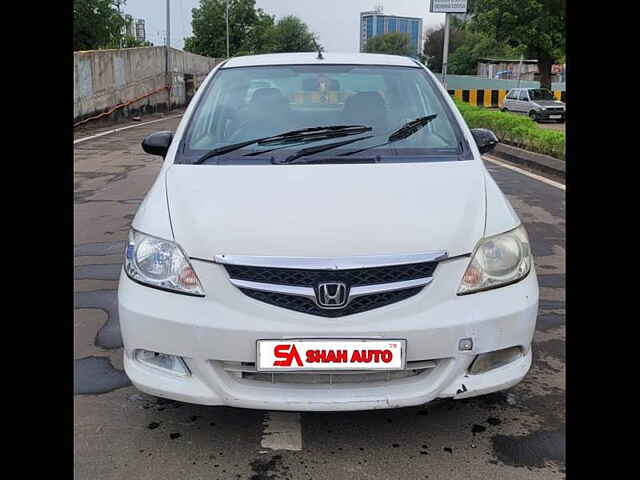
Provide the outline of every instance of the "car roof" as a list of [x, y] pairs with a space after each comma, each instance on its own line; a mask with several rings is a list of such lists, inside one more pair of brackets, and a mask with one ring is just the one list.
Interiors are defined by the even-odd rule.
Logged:
[[318, 59], [318, 52], [303, 52], [301, 53], [292, 53], [270, 54], [247, 56], [234, 57], [229, 59], [221, 68], [228, 68], [262, 66], [291, 65], [312, 65], [335, 64], [370, 65], [399, 66], [419, 68], [421, 65], [415, 60], [409, 57], [393, 55], [358, 53], [342, 53], [322, 52], [323, 59]]

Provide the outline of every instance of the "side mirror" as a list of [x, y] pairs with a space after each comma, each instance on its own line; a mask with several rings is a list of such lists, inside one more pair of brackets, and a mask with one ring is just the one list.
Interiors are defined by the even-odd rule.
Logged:
[[478, 148], [481, 154], [487, 153], [493, 150], [499, 141], [495, 134], [490, 130], [482, 128], [475, 128], [470, 130], [474, 138]]
[[160, 132], [156, 132], [145, 137], [142, 142], [142, 147], [145, 152], [149, 154], [165, 157], [173, 139], [174, 133], [170, 131], [162, 131]]

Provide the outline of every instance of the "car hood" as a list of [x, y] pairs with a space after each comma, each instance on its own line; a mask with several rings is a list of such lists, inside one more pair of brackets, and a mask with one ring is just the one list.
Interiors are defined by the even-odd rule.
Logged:
[[361, 165], [323, 165], [257, 166], [173, 165], [166, 172], [168, 206], [175, 240], [181, 245], [190, 257], [211, 260], [215, 255], [306, 256], [321, 257], [415, 253], [444, 250], [451, 256], [469, 254], [483, 234], [485, 222], [485, 187], [481, 162], [473, 161]]
[[564, 103], [560, 101], [552, 100], [534, 100], [534, 104], [535, 103], [543, 107], [553, 107], [564, 106]]

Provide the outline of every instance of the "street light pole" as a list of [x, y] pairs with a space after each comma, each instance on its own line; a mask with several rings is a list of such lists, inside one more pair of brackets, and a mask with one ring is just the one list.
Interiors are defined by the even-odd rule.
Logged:
[[[125, 19], [124, 18], [121, 11], [121, 0], [117, 0], [118, 13], [120, 21], [121, 20]], [[118, 44], [118, 48], [122, 48], [123, 46], [123, 32], [119, 32], [121, 33]], [[126, 36], [126, 23], [124, 27], [125, 31], [124, 33]]]
[[166, 42], [167, 50], [170, 46], [170, 0], [166, 0], [166, 32], [167, 30]]
[[520, 86], [521, 78], [522, 74], [523, 58], [523, 54], [521, 54], [519, 65], [518, 73], [517, 88], [521, 87]]
[[445, 20], [444, 43], [443, 55], [442, 74], [442, 83], [446, 90], [447, 86], [446, 80], [447, 72], [448, 58], [449, 44], [450, 28], [449, 13], [445, 13]]
[[227, 58], [231, 57], [230, 56], [230, 52], [229, 33], [229, 0], [227, 0], [226, 3], [226, 31], [227, 51]]
[[171, 109], [171, 87], [170, 60], [170, 40], [171, 36], [170, 29], [170, 0], [166, 0], [166, 41], [165, 52], [166, 56], [165, 60], [166, 78], [167, 90], [168, 94], [167, 111]]

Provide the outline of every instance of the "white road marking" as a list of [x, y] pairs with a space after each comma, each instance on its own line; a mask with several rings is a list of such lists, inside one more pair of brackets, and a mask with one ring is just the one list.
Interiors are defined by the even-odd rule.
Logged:
[[542, 176], [535, 174], [531, 172], [517, 167], [503, 162], [491, 157], [485, 155], [483, 158], [490, 162], [498, 165], [505, 168], [513, 170], [547, 184], [559, 189], [566, 191], [566, 188], [564, 184], [554, 181]]
[[132, 125], [114, 129], [104, 132], [99, 133], [88, 137], [84, 137], [76, 140], [74, 140], [74, 145], [83, 142], [94, 139], [99, 137], [129, 129], [167, 120], [181, 117], [182, 114], [164, 118], [163, 118], [141, 123], [137, 123]]
[[283, 450], [302, 451], [302, 440], [300, 414], [293, 412], [266, 412], [264, 420], [264, 429], [261, 446], [273, 450]]

